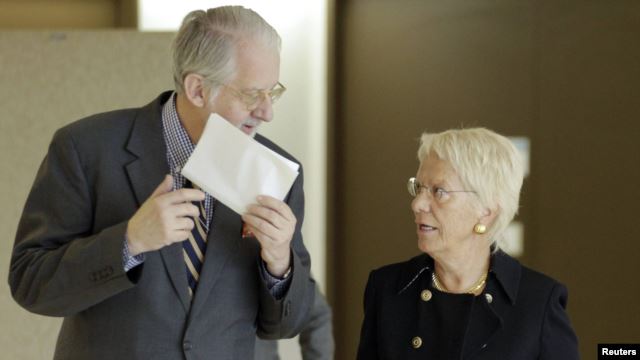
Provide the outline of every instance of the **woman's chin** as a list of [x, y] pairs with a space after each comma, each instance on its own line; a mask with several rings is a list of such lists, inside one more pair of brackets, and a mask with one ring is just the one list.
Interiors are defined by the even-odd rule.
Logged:
[[438, 246], [437, 242], [434, 239], [422, 236], [418, 236], [418, 248], [423, 252], [429, 254], [433, 253], [433, 252], [438, 250], [441, 246]]

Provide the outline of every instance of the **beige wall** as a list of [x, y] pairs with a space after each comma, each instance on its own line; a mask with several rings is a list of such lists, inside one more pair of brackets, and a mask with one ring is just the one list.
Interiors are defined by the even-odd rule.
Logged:
[[130, 27], [136, 27], [136, 18], [137, 0], [6, 0], [0, 0], [0, 28], [7, 29], [76, 29], [99, 28]]
[[[6, 359], [51, 359], [60, 319], [42, 317], [25, 312], [13, 302], [6, 282], [10, 256], [17, 223], [28, 190], [54, 130], [64, 124], [93, 112], [138, 104], [150, 98], [159, 89], [170, 85], [169, 78], [158, 77], [154, 71], [169, 69], [169, 64], [164, 62], [168, 53], [166, 34], [158, 34], [142, 38], [135, 34], [119, 32], [103, 33], [35, 32], [0, 32], [0, 108], [3, 112], [0, 122], [0, 163], [10, 170], [0, 174], [0, 198], [5, 207], [0, 216], [0, 225], [8, 237], [0, 245], [0, 276], [4, 280], [0, 286], [0, 313], [3, 319], [0, 329], [0, 346]], [[7, 30], [34, 29], [90, 29], [124, 27], [136, 27], [136, 5], [134, 0], [92, 0], [88, 1], [66, 0], [0, 0], [0, 29]], [[150, 64], [139, 66], [142, 71], [135, 71], [129, 66], [147, 62], [143, 55], [147, 52], [160, 56]], [[133, 95], [119, 90], [123, 83], [129, 85]], [[131, 52], [131, 57], [112, 57], [124, 51]], [[114, 64], [110, 71], [103, 71], [105, 64]]]
[[569, 312], [577, 332], [583, 359], [596, 359], [597, 342], [640, 342], [640, 316], [636, 310], [640, 293], [640, 259], [640, 228], [635, 225], [640, 208], [639, 128], [640, 48], [640, 4], [636, 1], [497, 1], [351, 0], [340, 3], [338, 14], [338, 116], [333, 124], [335, 147], [334, 207], [333, 266], [331, 296], [334, 305], [338, 359], [354, 359], [362, 317], [362, 298], [368, 273], [374, 268], [418, 254], [405, 181], [417, 171], [417, 140], [422, 130], [439, 131], [453, 127], [486, 126], [504, 134], [530, 137], [532, 153], [531, 173], [524, 186], [520, 219], [525, 225], [525, 251], [521, 261], [566, 283], [569, 288]]
[[2, 358], [20, 360], [51, 359], [60, 320], [31, 314], [20, 308], [12, 299], [7, 284], [9, 261], [17, 224], [25, 199], [54, 131], [66, 123], [97, 112], [146, 104], [163, 90], [172, 88], [169, 51], [172, 33], [142, 33], [112, 30], [79, 32], [0, 32], [0, 108], [2, 112], [0, 127], [0, 162], [6, 171], [0, 172], [0, 200], [4, 207], [0, 215], [0, 227], [5, 233], [5, 239], [0, 244], [0, 281], [0, 347], [3, 353]]

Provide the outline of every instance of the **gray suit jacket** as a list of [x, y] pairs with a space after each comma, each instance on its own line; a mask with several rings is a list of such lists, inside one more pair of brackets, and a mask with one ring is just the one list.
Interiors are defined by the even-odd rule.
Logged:
[[[145, 107], [98, 114], [71, 124], [57, 131], [29, 194], [18, 229], [11, 261], [9, 283], [15, 300], [27, 310], [44, 315], [65, 317], [56, 346], [55, 359], [252, 359], [256, 333], [265, 338], [293, 337], [303, 325], [314, 297], [314, 283], [309, 274], [310, 258], [303, 244], [300, 230], [304, 213], [303, 179], [301, 171], [286, 199], [298, 220], [292, 243], [293, 273], [286, 297], [277, 301], [271, 296], [259, 272], [259, 245], [256, 239], [241, 239], [241, 217], [222, 204], [216, 205], [199, 285], [193, 299], [189, 298], [181, 242], [147, 254], [144, 264], [124, 273], [122, 251], [127, 222], [169, 171], [161, 122], [161, 109], [171, 92], [165, 92]], [[256, 140], [291, 160], [296, 160], [264, 137], [257, 136]]]
[[[316, 285], [316, 293], [314, 303], [307, 322], [301, 331], [299, 337], [299, 343], [303, 360], [334, 360], [335, 345], [333, 336], [332, 315], [331, 309], [325, 298], [318, 287]], [[277, 340], [265, 340], [257, 338], [256, 343], [255, 360], [280, 360], [279, 348]]]

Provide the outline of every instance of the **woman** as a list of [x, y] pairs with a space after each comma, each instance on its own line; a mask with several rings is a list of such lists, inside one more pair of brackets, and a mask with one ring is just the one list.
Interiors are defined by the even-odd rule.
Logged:
[[519, 359], [578, 359], [577, 340], [566, 312], [567, 289], [557, 281], [523, 266], [500, 250], [500, 237], [516, 213], [523, 179], [523, 167], [516, 149], [508, 139], [487, 129], [475, 128], [422, 135], [418, 156], [420, 163], [416, 177], [409, 180], [408, 189], [414, 198], [411, 204], [415, 220], [419, 249], [425, 253], [406, 262], [386, 266], [370, 273], [364, 299], [365, 315], [357, 359]]

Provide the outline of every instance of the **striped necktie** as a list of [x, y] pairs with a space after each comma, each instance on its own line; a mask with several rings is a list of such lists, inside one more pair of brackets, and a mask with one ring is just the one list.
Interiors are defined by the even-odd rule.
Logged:
[[[199, 214], [198, 219], [194, 218], [195, 225], [190, 234], [188, 239], [183, 242], [183, 254], [185, 262], [190, 296], [193, 297], [198, 283], [206, 250], [208, 229], [206, 219], [206, 211], [204, 205], [204, 201], [192, 203], [199, 208]], [[192, 183], [188, 180], [184, 187], [192, 187], [196, 189], [200, 189], [196, 185], [192, 185]]]

